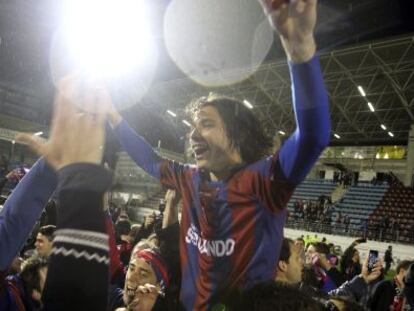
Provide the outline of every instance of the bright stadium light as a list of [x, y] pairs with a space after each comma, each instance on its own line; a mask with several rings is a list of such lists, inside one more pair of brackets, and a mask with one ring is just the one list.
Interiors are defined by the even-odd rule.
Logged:
[[278, 132], [278, 133], [284, 136], [285, 135], [287, 134], [283, 131], [281, 130], [279, 131]]
[[167, 113], [173, 117], [176, 117], [177, 116], [176, 113], [172, 112], [171, 110], [167, 110]]
[[123, 75], [137, 66], [145, 63], [145, 59], [151, 56], [151, 40], [150, 29], [147, 19], [147, 14], [143, 0], [66, 0], [64, 7], [63, 32], [69, 51], [69, 57], [77, 66], [79, 70], [93, 77], [105, 78]]
[[247, 99], [243, 100], [243, 104], [249, 109], [253, 109], [253, 105], [247, 100], [245, 100]]
[[182, 120], [182, 124], [183, 123], [189, 127], [191, 127], [191, 124], [186, 120]]
[[373, 106], [371, 102], [368, 102], [368, 106], [371, 112], [375, 112], [375, 108]]
[[394, 137], [394, 134], [392, 132], [388, 132], [388, 134], [390, 137]]
[[335, 138], [340, 139], [341, 138], [340, 135], [339, 135], [335, 133], [335, 135], [334, 133]]
[[34, 136], [41, 136], [43, 133], [43, 131], [39, 131], [39, 132], [34, 133]]
[[381, 128], [384, 130], [387, 130], [387, 127], [383, 124], [381, 124]]
[[363, 86], [358, 86], [358, 89], [361, 95], [361, 96], [366, 97], [366, 94], [363, 88], [361, 87]]

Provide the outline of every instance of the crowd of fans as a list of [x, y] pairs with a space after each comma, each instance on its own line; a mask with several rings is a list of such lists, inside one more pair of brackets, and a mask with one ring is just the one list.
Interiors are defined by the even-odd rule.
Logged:
[[344, 214], [340, 211], [337, 211], [332, 203], [331, 197], [322, 195], [316, 200], [303, 200], [297, 199], [294, 204], [294, 209], [289, 218], [289, 225], [296, 227], [300, 227], [307, 230], [326, 233], [341, 234], [355, 234], [357, 230], [351, 226], [351, 218], [348, 214]]
[[[384, 241], [399, 241], [401, 233], [401, 226], [399, 218], [393, 218], [385, 215], [380, 218], [370, 218], [367, 223], [366, 228], [366, 235], [370, 238], [375, 240]], [[414, 228], [412, 224], [411, 227], [408, 231], [408, 238], [409, 238], [408, 242], [414, 243]]]
[[346, 188], [352, 185], [357, 185], [359, 180], [359, 174], [354, 172], [344, 171], [334, 171], [333, 178], [332, 182], [341, 185], [345, 188]]
[[318, 221], [324, 224], [331, 224], [333, 218], [333, 214], [335, 210], [330, 197], [322, 195], [316, 200], [303, 200], [297, 199], [294, 204], [294, 210], [292, 216], [294, 220], [304, 220], [308, 222], [313, 222]]
[[[315, 234], [314, 236], [302, 236], [295, 239], [284, 238], [277, 265], [276, 275], [274, 281], [261, 284], [243, 293], [233, 293], [230, 302], [213, 306], [219, 310], [361, 310], [411, 310], [414, 296], [414, 261], [394, 259], [390, 245], [382, 258], [378, 258], [373, 266], [369, 266], [368, 257], [362, 261], [357, 247], [360, 243], [370, 243], [364, 238], [355, 240], [344, 252], [340, 247]], [[179, 295], [180, 289], [179, 226], [178, 222], [179, 198], [175, 191], [168, 189], [164, 201], [160, 203], [163, 213], [147, 215], [141, 224], [134, 224], [125, 211], [106, 204], [107, 216], [107, 231], [110, 235], [110, 275], [111, 285], [108, 304], [104, 310], [180, 310]], [[56, 202], [52, 200], [48, 204], [42, 215], [22, 249], [0, 281], [0, 310], [40, 310], [42, 306], [41, 299], [56, 228]], [[18, 299], [8, 299], [13, 295], [17, 295]], [[395, 270], [390, 269], [393, 262]]]
[[[399, 218], [395, 218], [385, 215], [380, 218], [376, 218], [362, 219], [357, 222], [352, 222], [350, 215], [343, 213], [333, 205], [329, 196], [322, 195], [316, 200], [305, 200], [297, 199], [294, 203], [293, 211], [289, 216], [288, 225], [294, 228], [302, 228], [311, 231], [320, 232], [330, 234], [340, 234], [354, 236], [362, 236], [374, 240], [388, 242], [393, 241], [400, 242], [401, 227]], [[408, 238], [407, 243], [414, 243], [414, 228], [412, 224], [407, 233]]]

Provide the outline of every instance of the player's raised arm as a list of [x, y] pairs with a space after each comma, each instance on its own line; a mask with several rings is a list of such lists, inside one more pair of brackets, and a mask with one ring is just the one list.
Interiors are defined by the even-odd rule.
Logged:
[[124, 149], [133, 160], [139, 166], [152, 176], [157, 178], [161, 178], [160, 169], [162, 158], [158, 156], [151, 146], [147, 143], [143, 137], [136, 133], [122, 117], [113, 106], [108, 113], [107, 118], [118, 140]]
[[297, 127], [295, 131], [282, 146], [279, 154], [281, 167], [286, 179], [293, 183], [299, 183], [305, 178], [325, 147], [328, 145], [330, 137], [330, 122], [327, 92], [325, 88], [319, 63], [316, 55], [316, 46], [314, 36], [314, 29], [316, 24], [317, 8], [317, 0], [260, 0], [272, 26], [279, 35], [288, 59], [292, 83], [292, 96]]

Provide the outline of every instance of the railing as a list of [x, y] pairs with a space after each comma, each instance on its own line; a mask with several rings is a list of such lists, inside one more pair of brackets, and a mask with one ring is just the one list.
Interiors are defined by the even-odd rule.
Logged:
[[363, 237], [371, 240], [375, 240], [385, 242], [407, 243], [414, 244], [414, 230], [408, 231], [408, 232], [400, 230], [385, 229], [378, 226], [369, 225], [365, 227], [361, 225], [351, 224], [348, 225], [340, 223], [333, 224], [301, 219], [297, 219], [289, 218], [287, 221], [285, 226], [292, 229], [301, 230], [334, 235], [340, 235], [354, 237]]

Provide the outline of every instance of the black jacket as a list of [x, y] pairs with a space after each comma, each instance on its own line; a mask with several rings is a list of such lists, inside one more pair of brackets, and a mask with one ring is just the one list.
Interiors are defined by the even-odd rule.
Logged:
[[77, 163], [65, 167], [58, 172], [59, 183], [58, 188], [58, 197], [59, 201], [58, 210], [57, 230], [55, 234], [54, 243], [51, 253], [49, 268], [43, 295], [44, 310], [105, 310], [108, 299], [109, 267], [109, 253], [108, 236], [105, 231], [105, 218], [103, 210], [103, 194], [110, 187], [112, 179], [110, 172], [98, 165], [82, 163]]

